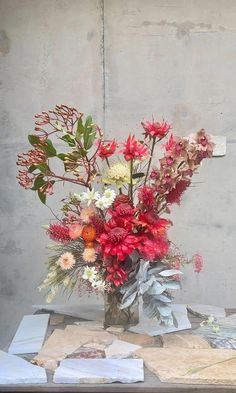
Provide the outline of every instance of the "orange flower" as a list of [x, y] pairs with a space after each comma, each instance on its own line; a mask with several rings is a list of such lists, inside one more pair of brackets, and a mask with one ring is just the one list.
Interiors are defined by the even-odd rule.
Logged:
[[82, 233], [81, 235], [84, 241], [86, 242], [90, 242], [94, 241], [96, 236], [96, 232], [95, 228], [91, 225], [87, 225], [83, 227]]

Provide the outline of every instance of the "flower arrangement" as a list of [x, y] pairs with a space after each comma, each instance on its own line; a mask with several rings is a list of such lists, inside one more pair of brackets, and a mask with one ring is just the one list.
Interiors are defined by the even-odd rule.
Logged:
[[[157, 122], [153, 120], [142, 122], [143, 135], [138, 138], [132, 134], [124, 141], [106, 140], [99, 126], [93, 123], [91, 116], [86, 117], [75, 109], [61, 104], [53, 110], [36, 115], [35, 132], [27, 137], [33, 148], [26, 153], [19, 154], [17, 164], [23, 168], [19, 172], [18, 179], [21, 186], [36, 191], [42, 203], [46, 204], [46, 198], [51, 195], [58, 184], [68, 182], [79, 186], [78, 193], [71, 193], [62, 201], [61, 218], [51, 222], [46, 228], [47, 234], [54, 243], [48, 247], [55, 253], [48, 260], [48, 275], [39, 288], [47, 290], [47, 302], [51, 301], [60, 289], [71, 291], [75, 289], [100, 292], [106, 292], [112, 298], [119, 295], [119, 308], [125, 310], [142, 298], [144, 312], [150, 317], [156, 317], [166, 324], [173, 324], [173, 319], [170, 306], [173, 290], [181, 288], [181, 265], [193, 261], [195, 271], [200, 272], [202, 268], [202, 257], [198, 254], [189, 260], [183, 256], [168, 238], [168, 229], [173, 223], [167, 218], [173, 204], [180, 204], [183, 194], [191, 184], [193, 175], [198, 169], [203, 159], [211, 157], [214, 145], [210, 137], [203, 129], [187, 138], [170, 134], [171, 125], [165, 121]], [[61, 162], [62, 168], [59, 174], [54, 171], [52, 163], [56, 159]], [[157, 160], [156, 149], [158, 144], [163, 157]], [[57, 143], [60, 148], [63, 142], [66, 146], [62, 153], [57, 151]], [[164, 138], [166, 143], [159, 144]], [[79, 191], [83, 185], [84, 191]]]

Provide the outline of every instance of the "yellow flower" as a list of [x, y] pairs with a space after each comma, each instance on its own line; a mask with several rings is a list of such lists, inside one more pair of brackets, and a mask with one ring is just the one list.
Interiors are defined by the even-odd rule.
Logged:
[[118, 161], [111, 165], [106, 174], [106, 176], [103, 180], [104, 183], [109, 184], [114, 184], [118, 187], [120, 187], [125, 184], [129, 184], [130, 182], [130, 167], [129, 163]]

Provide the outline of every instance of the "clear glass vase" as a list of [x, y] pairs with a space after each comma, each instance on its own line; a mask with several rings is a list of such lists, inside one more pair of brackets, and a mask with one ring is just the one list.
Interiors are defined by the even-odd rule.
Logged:
[[113, 293], [109, 293], [105, 294], [104, 302], [105, 301], [104, 307], [105, 315], [104, 320], [104, 324], [105, 328], [112, 326], [122, 327], [126, 328], [130, 326], [135, 325], [139, 322], [139, 311], [138, 302], [131, 306], [121, 310], [120, 307], [122, 296], [118, 291]]

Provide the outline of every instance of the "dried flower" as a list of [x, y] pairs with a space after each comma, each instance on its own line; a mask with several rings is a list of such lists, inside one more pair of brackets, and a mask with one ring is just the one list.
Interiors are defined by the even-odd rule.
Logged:
[[76, 240], [77, 239], [81, 236], [83, 227], [81, 227], [83, 226], [77, 223], [75, 223], [71, 225], [69, 229], [69, 235], [72, 240]]
[[90, 263], [92, 263], [96, 261], [96, 253], [94, 248], [92, 248], [88, 247], [90, 248], [85, 248], [83, 252], [82, 256], [85, 262]]
[[68, 252], [62, 254], [60, 258], [58, 259], [57, 263], [61, 268], [63, 270], [69, 270], [75, 265], [76, 261], [72, 253]]
[[88, 208], [83, 208], [80, 213], [80, 219], [83, 223], [87, 224], [90, 223], [91, 218], [95, 213], [95, 209], [91, 207], [86, 207]]
[[194, 266], [194, 270], [196, 273], [200, 273], [202, 271], [203, 267], [203, 259], [201, 255], [197, 254], [196, 253], [193, 257]]

